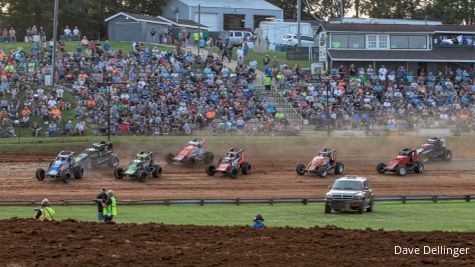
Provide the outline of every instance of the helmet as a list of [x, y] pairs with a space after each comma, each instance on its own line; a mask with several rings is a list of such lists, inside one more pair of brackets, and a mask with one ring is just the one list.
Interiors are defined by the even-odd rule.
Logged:
[[49, 201], [46, 197], [45, 199], [43, 199], [41, 204], [43, 205], [41, 206], [48, 206], [49, 205]]
[[256, 214], [254, 220], [255, 221], [264, 221], [264, 219], [262, 215], [260, 214]]
[[107, 191], [107, 193], [108, 197], [112, 197], [114, 194], [112, 190], [111, 190]]

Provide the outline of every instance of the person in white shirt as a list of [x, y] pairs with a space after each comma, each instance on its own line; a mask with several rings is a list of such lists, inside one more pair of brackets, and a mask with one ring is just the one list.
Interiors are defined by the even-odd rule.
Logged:
[[57, 97], [62, 99], [64, 95], [64, 89], [62, 87], [58, 87], [56, 90], [56, 95]]
[[73, 37], [74, 41], [79, 41], [80, 36], [80, 32], [78, 28], [78, 26], [74, 26], [76, 27], [73, 29]]
[[64, 34], [66, 42], [67, 41], [71, 41], [72, 33], [71, 29], [67, 26], [66, 26], [64, 30]]
[[378, 72], [379, 72], [379, 79], [382, 81], [386, 80], [386, 76], [388, 71], [384, 65], [382, 65]]
[[51, 108], [56, 107], [57, 103], [58, 102], [54, 99], [50, 99], [49, 101], [48, 99], [48, 107]]

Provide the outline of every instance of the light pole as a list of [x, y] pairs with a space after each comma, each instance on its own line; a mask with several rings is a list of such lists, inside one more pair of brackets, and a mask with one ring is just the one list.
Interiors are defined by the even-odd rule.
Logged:
[[52, 85], [54, 88], [55, 80], [55, 75], [56, 55], [56, 48], [57, 32], [58, 20], [58, 16], [59, 0], [55, 0], [54, 5], [54, 12], [53, 31], [53, 42], [52, 61]]
[[201, 34], [201, 6], [202, 5], [198, 4], [198, 50], [197, 50], [198, 52], [198, 56], [200, 56], [200, 50]]
[[329, 95], [330, 83], [329, 81], [326, 87], [326, 103], [327, 127], [327, 137], [330, 137], [330, 123], [329, 100]]
[[298, 26], [297, 33], [298, 43], [298, 47], [301, 47], [301, 31], [300, 27], [301, 21], [301, 4], [302, 6], [301, 0], [297, 0], [297, 28]]

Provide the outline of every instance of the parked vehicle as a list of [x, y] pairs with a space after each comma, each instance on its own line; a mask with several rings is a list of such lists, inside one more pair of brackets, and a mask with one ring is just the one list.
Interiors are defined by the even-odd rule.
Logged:
[[422, 162], [437, 161], [443, 160], [444, 161], [450, 161], [452, 158], [452, 152], [446, 147], [445, 143], [445, 139], [438, 137], [432, 137], [434, 138], [427, 139], [426, 143], [421, 145], [417, 150], [419, 158]]
[[[284, 45], [297, 47], [298, 45], [298, 36], [295, 34], [285, 34], [282, 38], [282, 40], [280, 44]], [[301, 40], [301, 46], [304, 47], [314, 47], [315, 45], [315, 38], [312, 36], [301, 36], [303, 35], [300, 36]]]
[[228, 37], [229, 39], [229, 44], [230, 44], [234, 46], [240, 46], [245, 38], [248, 40], [253, 37], [253, 36], [252, 32], [248, 31], [239, 31], [231, 30], [233, 31], [228, 31], [227, 39]]
[[422, 173], [424, 169], [424, 163], [418, 160], [418, 154], [417, 150], [410, 148], [406, 148], [401, 150], [400, 150], [399, 154], [392, 160], [387, 163], [379, 163], [376, 168], [378, 173], [382, 174], [388, 171], [394, 172], [401, 176], [405, 176], [409, 171], [413, 171], [416, 173]]
[[330, 171], [334, 171], [334, 173], [338, 175], [344, 173], [344, 164], [340, 162], [337, 162], [336, 157], [336, 150], [329, 148], [324, 148], [308, 163], [302, 163], [296, 166], [296, 171], [298, 175], [304, 175], [306, 172], [316, 174], [323, 178], [327, 176]]
[[207, 149], [205, 145], [205, 139], [201, 138], [195, 138], [188, 142], [187, 146], [181, 151], [176, 154], [168, 153], [165, 158], [166, 162], [169, 164], [176, 162], [193, 164], [199, 161], [203, 161], [205, 164], [209, 164], [213, 162], [214, 158], [214, 154]]
[[119, 160], [116, 154], [113, 153], [113, 146], [111, 142], [103, 141], [99, 143], [95, 143], [75, 157], [75, 161], [80, 165], [86, 170], [88, 170], [99, 167], [105, 167], [114, 168], [119, 165]]
[[232, 178], [237, 178], [240, 170], [243, 175], [249, 175], [251, 171], [251, 164], [245, 161], [244, 149], [237, 149], [233, 148], [229, 150], [224, 158], [219, 160], [217, 165], [211, 165], [206, 168], [206, 173], [211, 176], [215, 175], [216, 173], [220, 173], [228, 175]]
[[36, 170], [36, 177], [38, 181], [43, 181], [45, 177], [55, 178], [62, 181], [66, 183], [74, 177], [76, 179], [82, 179], [84, 170], [80, 165], [75, 162], [74, 156], [74, 152], [66, 151], [61, 151], [58, 155], [55, 160], [50, 163], [47, 170], [40, 168]]
[[365, 208], [367, 212], [372, 212], [374, 209], [374, 194], [367, 179], [363, 177], [349, 176], [337, 179], [330, 187], [330, 191], [325, 194], [325, 213], [331, 213], [333, 209], [334, 211], [356, 210], [358, 213], [362, 214]]
[[122, 167], [117, 167], [114, 171], [114, 175], [116, 179], [121, 179], [125, 176], [135, 178], [142, 182], [146, 182], [151, 175], [154, 178], [159, 178], [162, 172], [162, 168], [157, 164], [155, 164], [154, 160], [154, 156], [153, 152], [142, 151], [136, 154], [136, 158], [128, 165], [126, 169], [120, 168]]

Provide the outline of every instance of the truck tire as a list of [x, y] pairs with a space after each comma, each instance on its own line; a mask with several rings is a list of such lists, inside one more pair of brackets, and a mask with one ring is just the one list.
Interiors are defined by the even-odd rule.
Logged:
[[214, 160], [214, 155], [213, 153], [208, 151], [209, 152], [205, 152], [204, 157], [204, 163], [207, 164], [211, 164]]
[[241, 166], [241, 170], [243, 175], [247, 175], [250, 174], [251, 170], [251, 165], [247, 162], [243, 162]]
[[118, 167], [114, 169], [114, 177], [117, 179], [122, 179], [124, 176], [124, 172], [123, 168], [119, 167]]
[[365, 199], [362, 199], [357, 211], [358, 214], [363, 214], [364, 209], [365, 207], [364, 202], [365, 204]]
[[234, 179], [236, 179], [237, 178], [239, 173], [239, 169], [236, 167], [232, 167], [229, 173], [230, 177]]
[[40, 181], [43, 181], [46, 175], [46, 171], [44, 169], [40, 168], [36, 170], [36, 179]]
[[142, 170], [141, 170], [139, 171], [138, 172], [138, 176], [137, 176], [139, 181], [142, 182], [146, 182], [148, 179], [148, 175], [146, 171]]
[[372, 198], [369, 204], [369, 205], [366, 210], [368, 212], [372, 212], [374, 209], [374, 199]]
[[384, 174], [386, 171], [386, 164], [384, 163], [379, 163], [376, 168], [377, 172], [381, 174]]
[[404, 166], [398, 166], [396, 169], [396, 173], [400, 176], [406, 176], [407, 174], [407, 168]]
[[212, 176], [216, 174], [216, 166], [212, 165], [210, 165], [206, 167], [206, 173], [210, 176]]
[[320, 167], [317, 172], [318, 176], [322, 178], [325, 178], [328, 174], [328, 170], [324, 167]]
[[174, 155], [172, 153], [168, 153], [165, 157], [165, 161], [169, 164], [172, 164], [173, 163]]
[[331, 205], [329, 204], [325, 204], [325, 214], [330, 214], [332, 210], [331, 207]]
[[424, 163], [422, 161], [418, 161], [417, 160], [416, 165], [414, 169], [414, 172], [418, 173], [422, 173], [424, 170]]
[[340, 162], [336, 162], [334, 170], [334, 172], [336, 175], [340, 175], [344, 173], [344, 164]]
[[78, 166], [74, 173], [74, 178], [76, 179], [80, 179], [82, 178], [84, 173], [84, 169], [80, 166]]
[[161, 176], [162, 170], [161, 166], [157, 165], [153, 165], [154, 171], [153, 169], [152, 176], [155, 178], [160, 178]]
[[306, 172], [305, 167], [306, 169], [306, 165], [304, 164], [299, 164], [298, 166], [297, 164], [296, 171], [298, 175], [304, 175]]

